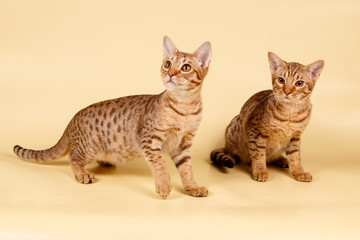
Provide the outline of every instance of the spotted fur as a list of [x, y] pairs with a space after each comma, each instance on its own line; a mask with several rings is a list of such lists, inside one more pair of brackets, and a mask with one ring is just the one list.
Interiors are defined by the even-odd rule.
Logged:
[[226, 142], [225, 148], [214, 150], [211, 154], [211, 160], [216, 164], [221, 166], [232, 167], [240, 161], [248, 162], [252, 164], [252, 175], [254, 179], [261, 182], [268, 180], [268, 173], [266, 163], [271, 162], [278, 166], [283, 167], [289, 166], [292, 173], [296, 180], [308, 182], [312, 180], [312, 176], [303, 170], [300, 160], [300, 142], [301, 134], [309, 122], [312, 108], [310, 100], [310, 96], [316, 82], [323, 68], [324, 61], [320, 60], [306, 66], [293, 62], [287, 63], [271, 52], [268, 54], [272, 79], [273, 89], [259, 92], [254, 95], [244, 104], [239, 115], [232, 119], [226, 130], [225, 137]]
[[[185, 53], [178, 51], [173, 43], [168, 37], [164, 37], [164, 58], [160, 73], [167, 90], [157, 95], [142, 95], [130, 96], [96, 103], [78, 112], [69, 123], [63, 135], [57, 144], [50, 149], [38, 151], [26, 149], [19, 146], [14, 146], [14, 152], [22, 159], [33, 162], [43, 163], [55, 160], [69, 153], [71, 166], [77, 180], [81, 183], [90, 183], [94, 181], [94, 175], [86, 170], [84, 166], [96, 160], [100, 165], [118, 165], [139, 156], [144, 156], [154, 175], [156, 191], [161, 197], [166, 198], [171, 190], [170, 177], [161, 153], [167, 153], [171, 156], [181, 176], [186, 192], [193, 196], [202, 197], [207, 195], [208, 190], [198, 185], [193, 177], [191, 161], [191, 152], [192, 142], [201, 119], [202, 115], [201, 86], [209, 67], [211, 56], [211, 44], [207, 42], [200, 46], [193, 54]], [[185, 72], [181, 69], [186, 64], [190, 65], [190, 70]], [[164, 66], [170, 61], [170, 69]]]

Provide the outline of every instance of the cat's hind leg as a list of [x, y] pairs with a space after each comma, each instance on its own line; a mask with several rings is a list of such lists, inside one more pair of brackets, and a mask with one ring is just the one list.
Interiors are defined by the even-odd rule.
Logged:
[[89, 161], [86, 160], [84, 156], [81, 156], [84, 154], [79, 153], [75, 150], [72, 149], [70, 153], [70, 163], [74, 174], [76, 179], [79, 183], [87, 184], [91, 183], [95, 181], [95, 175], [89, 172], [84, 168]]

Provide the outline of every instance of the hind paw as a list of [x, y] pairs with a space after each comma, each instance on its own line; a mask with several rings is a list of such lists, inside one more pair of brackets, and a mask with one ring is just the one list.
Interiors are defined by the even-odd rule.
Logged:
[[79, 174], [75, 176], [77, 180], [79, 183], [88, 184], [93, 183], [95, 180], [95, 176], [93, 174], [89, 173], [82, 173], [84, 174]]
[[287, 159], [283, 157], [280, 157], [280, 158], [274, 161], [273, 164], [275, 166], [282, 168], [286, 168], [290, 167], [288, 165]]

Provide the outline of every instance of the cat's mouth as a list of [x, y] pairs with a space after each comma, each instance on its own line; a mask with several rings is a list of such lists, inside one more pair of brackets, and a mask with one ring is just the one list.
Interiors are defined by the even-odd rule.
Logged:
[[283, 101], [287, 103], [291, 103], [295, 101], [296, 100], [289, 96], [284, 96], [283, 99]]
[[186, 84], [183, 83], [180, 78], [170, 77], [168, 76], [164, 79], [163, 80], [165, 84], [168, 88], [168, 89], [172, 89], [172, 90], [176, 89], [181, 90], [179, 89], [184, 89], [186, 88]]
[[167, 75], [166, 83], [169, 84], [173, 85], [177, 85], [173, 78], [168, 76]]
[[281, 94], [276, 94], [276, 97], [278, 101], [282, 101], [288, 103], [290, 103], [294, 101], [295, 100], [291, 95]]
[[281, 99], [286, 103], [290, 103], [288, 104], [292, 103], [295, 103], [299, 101], [296, 97], [292, 96], [285, 96]]

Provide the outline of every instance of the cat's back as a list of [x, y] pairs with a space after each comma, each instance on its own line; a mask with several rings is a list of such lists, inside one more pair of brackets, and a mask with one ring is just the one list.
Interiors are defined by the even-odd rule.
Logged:
[[255, 118], [254, 120], [258, 119], [260, 117], [258, 115], [263, 113], [269, 100], [270, 100], [273, 95], [273, 91], [271, 90], [265, 90], [257, 93], [250, 97], [246, 102], [242, 108], [240, 114], [240, 118], [243, 120], [247, 120]]
[[156, 99], [157, 95], [132, 95], [114, 99], [106, 100], [92, 104], [85, 108], [81, 110], [74, 116], [73, 120], [79, 120], [84, 118], [93, 119], [97, 124], [101, 120], [112, 119], [115, 124], [119, 120], [125, 118], [135, 117], [137, 115], [143, 115], [151, 106], [153, 101]]

